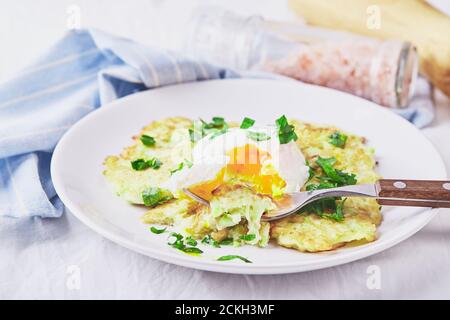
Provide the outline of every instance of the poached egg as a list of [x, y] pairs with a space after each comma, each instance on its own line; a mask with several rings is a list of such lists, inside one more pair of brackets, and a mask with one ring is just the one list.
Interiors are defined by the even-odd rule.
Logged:
[[192, 165], [174, 173], [163, 187], [175, 193], [185, 188], [204, 199], [211, 200], [213, 191], [221, 185], [228, 183], [241, 183], [249, 186], [257, 193], [276, 197], [291, 192], [299, 191], [309, 177], [309, 168], [305, 162], [305, 158], [296, 143], [292, 141], [286, 144], [280, 144], [276, 126], [260, 126], [247, 129], [233, 128], [219, 135], [215, 134], [208, 135], [199, 140], [192, 151]]

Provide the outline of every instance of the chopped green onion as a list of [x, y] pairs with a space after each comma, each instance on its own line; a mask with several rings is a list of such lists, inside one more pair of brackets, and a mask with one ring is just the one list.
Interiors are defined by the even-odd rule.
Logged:
[[131, 161], [131, 165], [134, 170], [139, 171], [145, 170], [149, 168], [152, 168], [156, 170], [160, 168], [162, 164], [163, 163], [159, 160], [155, 158], [153, 158], [151, 159], [146, 161], [143, 159], [138, 159], [134, 161]]
[[142, 159], [138, 159], [136, 160], [131, 162], [131, 165], [134, 170], [139, 171], [148, 169], [149, 167], [148, 163], [144, 160]]
[[255, 122], [256, 121], [250, 118], [246, 117], [245, 117], [242, 122], [240, 126], [241, 129], [247, 129], [253, 126]]
[[195, 246], [197, 245], [197, 241], [193, 238], [190, 236], [186, 238], [186, 242], [188, 245]]
[[152, 168], [156, 170], [160, 168], [162, 164], [163, 163], [159, 160], [155, 158], [153, 158], [147, 161], [147, 162], [150, 168]]
[[168, 242], [168, 246], [169, 245], [177, 249], [181, 250], [185, 248], [184, 242], [183, 240], [183, 236], [180, 234], [172, 232], [169, 238], [174, 238], [174, 241], [172, 242]]
[[176, 169], [170, 170], [170, 175], [172, 175], [176, 172], [181, 171], [184, 167], [184, 162], [181, 162]]
[[152, 233], [157, 234], [161, 234], [165, 232], [167, 228], [160, 229], [156, 229], [158, 228], [152, 226], [150, 229]]
[[170, 175], [172, 175], [176, 172], [183, 170], [183, 169], [185, 165], [189, 168], [191, 168], [193, 164], [190, 160], [186, 159], [184, 159], [184, 162], [179, 163], [178, 167], [174, 169], [170, 170]]
[[169, 191], [162, 189], [153, 187], [146, 190], [142, 193], [142, 198], [145, 206], [152, 207], [154, 207], [170, 200], [174, 197], [172, 195]]
[[[197, 241], [190, 236], [184, 240], [184, 238], [182, 234], [172, 232], [168, 240], [173, 240], [172, 242], [168, 241], [168, 245], [173, 247], [173, 248], [177, 249], [186, 253], [189, 253], [200, 254], [204, 252], [198, 248], [194, 247], [197, 245]], [[187, 247], [185, 243], [183, 242], [186, 240], [187, 245], [191, 245], [191, 247]]]
[[185, 158], [184, 163], [189, 167], [187, 168], [191, 168], [193, 165], [193, 164], [190, 160], [186, 159]]
[[315, 162], [320, 166], [324, 173], [325, 173], [326, 177], [322, 178], [323, 180], [333, 182], [337, 184], [337, 186], [352, 185], [356, 184], [357, 180], [355, 175], [346, 173], [337, 169], [333, 168], [334, 163], [335, 165], [336, 159], [334, 158], [323, 158], [319, 157]]
[[191, 142], [195, 143], [203, 137], [203, 135], [201, 131], [200, 132], [195, 130], [191, 128], [189, 128], [189, 134]]
[[[307, 191], [332, 188], [348, 185], [355, 185], [357, 181], [355, 174], [349, 174], [332, 167], [336, 162], [336, 158], [323, 158], [319, 157], [316, 161], [317, 165], [321, 168], [325, 176], [318, 176], [319, 183], [308, 184], [306, 187]], [[327, 218], [339, 222], [344, 220], [343, 208], [345, 199], [338, 203], [335, 202], [341, 198], [335, 197], [330, 197], [317, 200], [307, 205], [300, 210], [300, 213], [307, 212], [315, 213], [321, 217]]]
[[338, 222], [340, 222], [344, 220], [344, 216], [343, 209], [344, 204], [347, 199], [348, 198], [345, 198], [338, 204], [337, 205], [334, 213], [327, 213], [319, 214], [320, 217], [324, 217], [335, 221]]
[[315, 175], [314, 169], [310, 164], [308, 160], [306, 160], [306, 166], [308, 166], [309, 170], [309, 174], [307, 182], [308, 181], [309, 181], [313, 179]]
[[278, 133], [280, 144], [286, 144], [290, 142], [291, 141], [295, 141], [299, 138], [295, 132], [295, 128], [293, 125], [289, 125], [287, 119], [284, 115], [275, 121], [278, 128]]
[[221, 135], [225, 134], [228, 130], [228, 128], [224, 128], [220, 130], [215, 132], [211, 135], [209, 139], [211, 140]]
[[344, 213], [343, 211], [345, 202], [347, 199], [348, 198], [344, 198], [337, 206], [336, 213], [339, 217], [343, 217], [340, 219], [343, 220], [344, 218]]
[[146, 135], [142, 135], [140, 138], [141, 141], [144, 145], [149, 146], [154, 146], [156, 142], [154, 138], [150, 136]]
[[221, 128], [226, 124], [224, 118], [222, 117], [213, 117], [212, 120], [212, 122], [208, 123], [205, 124], [205, 128], [209, 129], [212, 128]]
[[265, 133], [264, 132], [260, 132], [248, 131], [246, 136], [252, 140], [257, 141], [265, 141], [271, 139], [271, 137]]
[[340, 148], [344, 148], [347, 140], [348, 138], [345, 134], [341, 134], [341, 133], [337, 131], [335, 132], [329, 136], [329, 143], [335, 146]]
[[249, 234], [245, 235], [241, 235], [240, 238], [242, 240], [247, 241], [251, 241], [255, 239], [256, 237], [256, 235], [254, 234]]
[[237, 259], [239, 259], [247, 263], [252, 263], [251, 261], [244, 257], [237, 255], [225, 255], [227, 256], [222, 256], [217, 259], [219, 261], [227, 261]]
[[189, 253], [200, 254], [204, 252], [198, 248], [194, 247], [186, 247], [180, 250], [186, 253]]
[[212, 235], [208, 235], [206, 236], [202, 239], [201, 243], [205, 244], [209, 244], [210, 245], [217, 248], [220, 248], [219, 242], [215, 240], [210, 236]]
[[234, 241], [233, 240], [232, 238], [227, 238], [219, 242], [220, 245], [232, 245]]
[[211, 139], [212, 139], [222, 134], [226, 133], [228, 129], [228, 125], [222, 117], [213, 117], [211, 122], [208, 123], [201, 119], [199, 121], [195, 121], [192, 126], [189, 130], [190, 139], [193, 144], [205, 136], [212, 134]]

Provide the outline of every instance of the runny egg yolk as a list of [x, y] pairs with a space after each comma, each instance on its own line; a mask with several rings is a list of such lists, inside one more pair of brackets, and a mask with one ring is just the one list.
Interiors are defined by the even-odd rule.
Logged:
[[212, 180], [201, 182], [193, 185], [188, 188], [189, 190], [200, 197], [209, 201], [212, 197], [212, 192], [221, 185], [232, 179], [242, 182], [250, 184], [257, 193], [264, 194], [268, 194], [272, 195], [275, 191], [278, 191], [285, 187], [286, 183], [279, 175], [271, 164], [264, 165], [265, 161], [271, 158], [269, 153], [261, 150], [252, 144], [247, 144], [243, 146], [233, 148], [227, 152], [230, 160], [225, 167], [220, 170], [216, 177]]

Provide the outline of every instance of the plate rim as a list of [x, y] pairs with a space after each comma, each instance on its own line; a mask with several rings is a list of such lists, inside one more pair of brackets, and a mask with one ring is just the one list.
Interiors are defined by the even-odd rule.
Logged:
[[[270, 265], [238, 264], [231, 263], [224, 264], [217, 261], [203, 260], [193, 261], [191, 257], [186, 257], [159, 250], [141, 245], [98, 225], [93, 221], [89, 219], [82, 208], [71, 200], [64, 191], [62, 176], [57, 172], [61, 172], [58, 168], [61, 153], [66, 141], [76, 132], [78, 127], [82, 126], [85, 122], [90, 121], [118, 104], [134, 99], [139, 96], [147, 94], [152, 89], [139, 92], [108, 103], [88, 114], [75, 123], [61, 138], [55, 147], [51, 161], [50, 171], [55, 191], [65, 206], [65, 211], [71, 213], [84, 224], [97, 233], [117, 244], [155, 259], [182, 266], [196, 269], [216, 272], [238, 274], [258, 274], [262, 275], [294, 273], [321, 269], [356, 261], [381, 252], [388, 249], [409, 238], [429, 223], [440, 209], [424, 209], [424, 213], [428, 213], [428, 217], [418, 226], [387, 243], [383, 243], [375, 241], [361, 246], [361, 251], [343, 253], [335, 256], [329, 256], [327, 260], [321, 261], [303, 261], [300, 266], [296, 261]], [[388, 114], [404, 122], [418, 132], [430, 146], [439, 158], [439, 169], [446, 178], [447, 176], [446, 167], [440, 154], [428, 138], [410, 122], [389, 110], [380, 107], [374, 103], [350, 94], [332, 89], [293, 81], [278, 81], [270, 79], [251, 79], [239, 78], [237, 79], [220, 79], [178, 84], [156, 89], [160, 91], [178, 86], [196, 86], [211, 82], [222, 83], [239, 82], [264, 83], [276, 81], [276, 85], [301, 86], [319, 88], [325, 91], [330, 90], [339, 94], [351, 96], [351, 98], [363, 100], [364, 108], [368, 108], [370, 104], [377, 106], [376, 112]]]

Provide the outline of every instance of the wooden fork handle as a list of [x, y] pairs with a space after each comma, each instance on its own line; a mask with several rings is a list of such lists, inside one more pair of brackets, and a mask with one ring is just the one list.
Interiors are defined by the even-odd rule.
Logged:
[[440, 180], [442, 181], [432, 180], [413, 180], [391, 179], [382, 179], [377, 182], [376, 187], [378, 195], [378, 203], [382, 205], [403, 206], [410, 206], [442, 208], [450, 208], [450, 181]]

